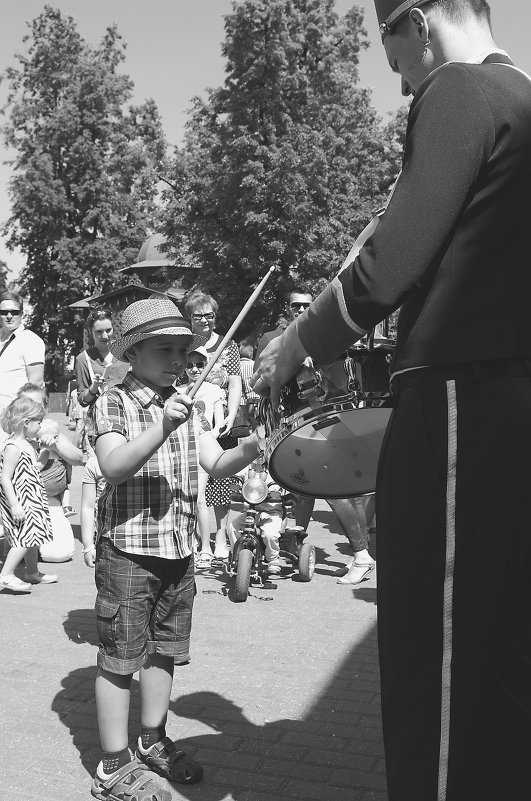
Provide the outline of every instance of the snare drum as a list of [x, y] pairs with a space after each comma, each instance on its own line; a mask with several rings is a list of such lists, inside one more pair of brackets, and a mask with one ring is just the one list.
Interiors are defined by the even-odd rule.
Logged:
[[357, 365], [363, 365], [355, 359], [341, 359], [330, 365], [315, 367], [312, 387], [312, 368], [303, 368], [282, 392], [282, 410], [276, 413], [266, 399], [261, 400], [261, 416], [266, 428], [266, 455], [270, 474], [282, 486], [295, 493], [321, 498], [342, 498], [368, 494], [375, 491], [378, 457], [391, 410], [380, 406], [381, 397], [369, 408], [368, 396], [361, 393]]

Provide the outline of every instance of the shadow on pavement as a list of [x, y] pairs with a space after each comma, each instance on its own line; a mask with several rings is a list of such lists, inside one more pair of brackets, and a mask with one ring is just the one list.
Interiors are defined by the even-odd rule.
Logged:
[[98, 647], [98, 639], [94, 609], [79, 609], [69, 611], [67, 617], [63, 622], [63, 627], [66, 634], [71, 641], [77, 644], [89, 644]]

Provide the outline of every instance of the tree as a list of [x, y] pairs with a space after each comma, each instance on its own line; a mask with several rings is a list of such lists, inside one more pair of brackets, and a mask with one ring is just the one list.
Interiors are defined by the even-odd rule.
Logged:
[[261, 328], [269, 327], [280, 314], [288, 288], [302, 279], [316, 290], [336, 272], [355, 238], [382, 202], [398, 171], [400, 158], [392, 141], [395, 134], [383, 126], [372, 105], [369, 91], [359, 86], [358, 65], [360, 52], [367, 44], [361, 9], [354, 7], [340, 20], [335, 12], [333, 0], [245, 0], [235, 3], [225, 22], [226, 38], [223, 46], [227, 76], [223, 87], [209, 91], [206, 102], [196, 98], [182, 148], [175, 153], [173, 184], [176, 191], [167, 204], [166, 233], [177, 254], [201, 265], [200, 284], [221, 300], [222, 324], [233, 318], [259, 277], [273, 264], [279, 265], [282, 278], [270, 282], [241, 333], [246, 333], [260, 321]]
[[8, 281], [8, 267], [5, 261], [0, 259], [0, 293], [6, 289]]
[[115, 26], [107, 29], [98, 48], [91, 47], [80, 37], [73, 19], [46, 5], [42, 13], [29, 25], [31, 32], [25, 38], [27, 54], [17, 56], [19, 66], [7, 70], [2, 78], [8, 82], [7, 121], [3, 128], [4, 140], [15, 152], [10, 190], [13, 211], [5, 227], [10, 247], [19, 246], [28, 262], [21, 276], [21, 285], [33, 308], [31, 327], [46, 339], [51, 359], [81, 344], [81, 331], [67, 305], [82, 297], [120, 286], [119, 269], [134, 261], [141, 243], [151, 231], [157, 212], [157, 176], [164, 158], [165, 145], [157, 109], [152, 99], [137, 107], [129, 105], [134, 84], [118, 70], [125, 57], [125, 46]]

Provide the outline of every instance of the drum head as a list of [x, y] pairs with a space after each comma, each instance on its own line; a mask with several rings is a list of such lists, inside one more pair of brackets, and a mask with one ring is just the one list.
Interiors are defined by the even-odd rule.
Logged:
[[272, 476], [280, 485], [293, 492], [320, 498], [342, 498], [368, 494], [375, 491], [378, 460], [385, 431], [391, 412], [389, 408], [357, 408], [350, 404], [340, 404], [340, 410], [318, 414], [310, 419], [297, 419], [274, 435], [268, 445], [269, 469]]

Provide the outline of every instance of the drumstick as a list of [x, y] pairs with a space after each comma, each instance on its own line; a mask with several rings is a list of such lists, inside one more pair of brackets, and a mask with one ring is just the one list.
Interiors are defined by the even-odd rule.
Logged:
[[238, 328], [273, 272], [278, 268], [274, 265], [268, 271], [264, 277], [257, 286], [249, 298], [224, 337], [213, 355], [212, 360], [204, 368], [192, 388], [187, 394], [191, 398], [193, 398], [202, 384], [204, 382], [225, 348], [228, 342]]

